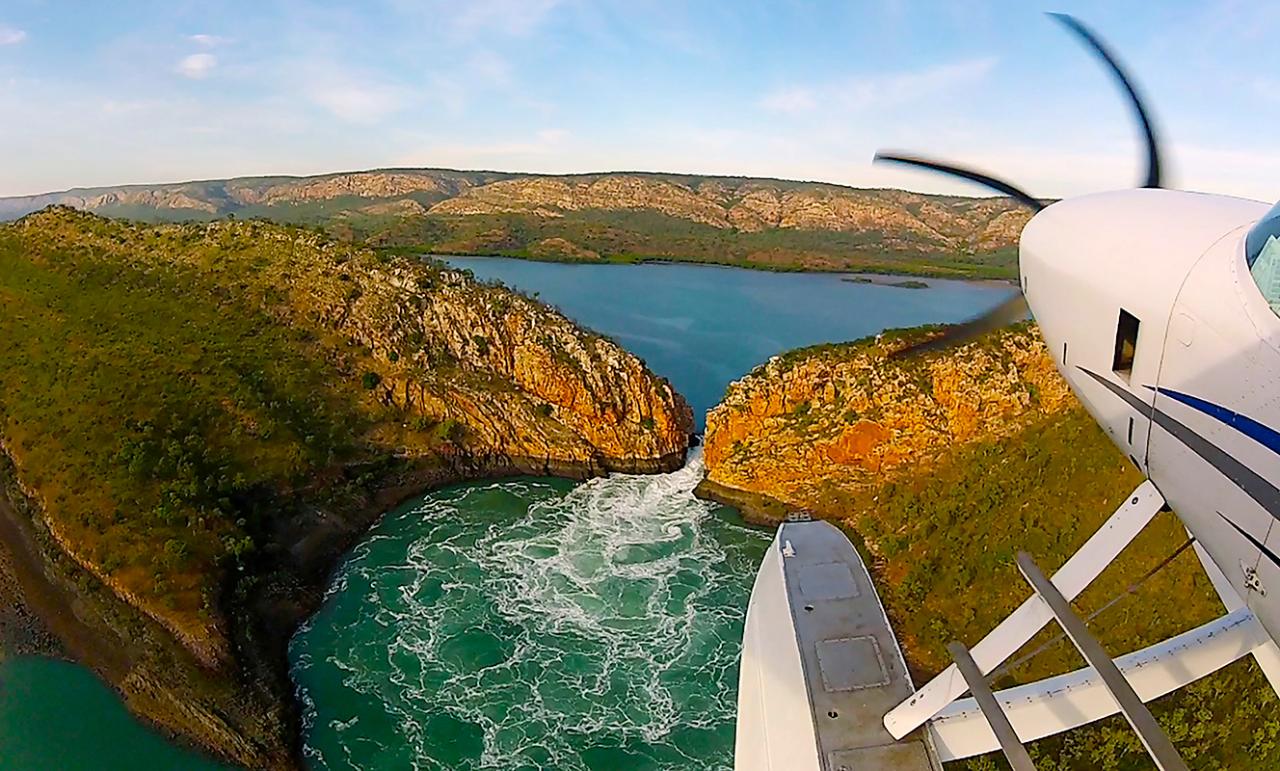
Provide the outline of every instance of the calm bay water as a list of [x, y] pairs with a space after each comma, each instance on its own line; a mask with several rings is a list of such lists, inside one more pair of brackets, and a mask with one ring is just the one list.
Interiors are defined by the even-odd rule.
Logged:
[[773, 356], [791, 349], [826, 342], [854, 340], [886, 329], [963, 320], [1008, 296], [1012, 288], [1000, 285], [928, 279], [929, 289], [907, 289], [845, 281], [837, 274], [775, 273], [722, 267], [669, 264], [626, 265], [552, 264], [501, 258], [449, 258], [449, 264], [470, 270], [480, 278], [500, 280], [509, 285], [533, 293], [590, 328], [609, 335], [642, 358], [660, 375], [667, 376], [689, 401], [701, 428], [707, 410], [719, 402], [727, 384]]
[[[531, 478], [454, 486], [406, 503], [386, 516], [342, 566], [324, 609], [296, 636], [291, 653], [296, 681], [307, 712], [306, 753], [316, 769], [731, 769], [738, 652], [745, 602], [769, 533], [743, 525], [731, 510], [696, 500], [690, 492], [702, 472], [696, 455], [679, 473], [644, 477], [619, 475], [582, 484]], [[489, 258], [457, 258], [450, 262], [532, 293], [631, 349], [691, 400], [699, 423], [730, 382], [774, 354], [803, 345], [858, 338], [885, 328], [963, 319], [1005, 298], [1005, 288], [934, 280], [926, 291], [847, 283], [832, 275], [764, 273], [727, 268], [673, 265], [562, 265]], [[0, 663], [0, 769], [216, 769], [129, 718], [119, 700], [85, 669], [58, 662], [18, 658]]]

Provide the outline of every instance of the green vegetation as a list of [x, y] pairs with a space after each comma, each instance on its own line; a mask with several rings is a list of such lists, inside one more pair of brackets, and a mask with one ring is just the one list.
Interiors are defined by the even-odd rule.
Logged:
[[[777, 519], [802, 508], [842, 524], [870, 566], [916, 683], [923, 684], [952, 662], [945, 645], [956, 639], [973, 646], [1032, 593], [1014, 564], [1017, 551], [1027, 550], [1047, 573], [1059, 568], [1103, 523], [1143, 478], [1066, 389], [1033, 327], [1025, 322], [971, 340], [961, 348], [886, 360], [884, 352], [918, 341], [940, 327], [885, 331], [878, 338], [792, 350], [733, 385], [708, 420], [709, 493], [764, 519]], [[1222, 615], [1223, 610], [1175, 514], [1163, 513], [1143, 532], [1074, 604], [1107, 649], [1116, 656], [1162, 641]], [[1280, 702], [1252, 660], [1243, 660], [1152, 704], [1152, 710], [1193, 769], [1280, 768]], [[1116, 717], [1030, 746], [1038, 769], [1150, 769], [1147, 754], [1123, 718]], [[1003, 688], [1082, 668], [1084, 662], [1051, 624], [996, 673], [992, 685]], [[994, 754], [954, 765], [976, 771], [1008, 767]], [[851, 431], [862, 420], [879, 426], [882, 436], [871, 430]], [[787, 401], [759, 407], [785, 390]]]
[[63, 210], [46, 212], [0, 228], [0, 357], [10, 365], [0, 369], [0, 435], [26, 481], [42, 498], [56, 534], [79, 560], [147, 603], [158, 602], [179, 626], [199, 629], [210, 622], [222, 567], [249, 557], [275, 518], [288, 508], [289, 491], [305, 485], [322, 470], [371, 452], [359, 439], [379, 413], [356, 379], [341, 377], [342, 358], [319, 340], [316, 329], [282, 323], [277, 307], [286, 300], [264, 269], [295, 257], [308, 232], [255, 224], [148, 226], [126, 224]]
[[[939, 251], [928, 241], [885, 246], [878, 235], [822, 230], [772, 229], [754, 233], [723, 229], [653, 212], [611, 210], [575, 212], [551, 219], [519, 214], [431, 215], [395, 219], [344, 220], [351, 227], [350, 236], [397, 252], [499, 256], [546, 261], [634, 264], [648, 262], [691, 262], [783, 272], [802, 271], [854, 272], [968, 279], [1010, 279], [1016, 277], [1016, 247], [981, 253]], [[530, 246], [548, 238], [561, 238], [600, 254], [599, 259], [531, 252]]]
[[[949, 664], [945, 643], [958, 638], [972, 646], [1029, 594], [1013, 562], [1017, 550], [1027, 550], [1047, 572], [1062, 564], [1141, 480], [1085, 412], [1078, 407], [1048, 418], [1007, 439], [979, 442], [960, 448], [934, 468], [895, 479], [855, 497], [832, 489], [830, 506], [850, 513], [879, 573], [878, 586], [919, 683]], [[1075, 604], [1085, 616], [1115, 597], [1124, 596], [1090, 624], [1108, 650], [1118, 654], [1150, 644], [1210, 620], [1223, 612], [1192, 550], [1186, 550], [1130, 595], [1128, 588], [1187, 541], [1176, 517], [1165, 513], [1145, 531]], [[1154, 704], [1153, 711], [1192, 768], [1280, 768], [1280, 703], [1252, 661], [1242, 661]], [[1031, 748], [1038, 769], [1149, 769], [1147, 754], [1122, 718], [1116, 717], [1079, 731], [1034, 743]], [[1069, 642], [1054, 639], [1056, 627], [1043, 632], [1017, 655], [1022, 656], [1049, 643], [1049, 648], [1000, 676], [995, 685], [1003, 687], [1084, 666]], [[988, 756], [962, 764], [976, 771], [1004, 767], [1003, 760]]]

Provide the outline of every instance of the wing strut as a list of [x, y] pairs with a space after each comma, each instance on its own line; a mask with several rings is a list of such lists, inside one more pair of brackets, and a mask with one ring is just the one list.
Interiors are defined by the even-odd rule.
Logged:
[[1094, 669], [1128, 721], [1161, 771], [1188, 771], [1188, 767], [1136, 692], [1109, 655], [1072, 609], [1070, 603], [1044, 575], [1027, 552], [1019, 552], [1017, 559], [1019, 569], [1038, 595], [1050, 608], [1060, 626], [1088, 664]]
[[[1053, 583], [1065, 598], [1074, 599], [1098, 576], [1157, 514], [1166, 502], [1148, 479], [1134, 490], [1104, 524], [1053, 576]], [[971, 650], [972, 657], [983, 674], [990, 673], [1012, 655], [1054, 618], [1050, 609], [1038, 595], [1033, 595], [975, 646]], [[965, 693], [969, 686], [953, 664], [885, 715], [884, 726], [898, 740], [925, 723]]]
[[984, 675], [973, 660], [966, 647], [961, 642], [953, 642], [947, 646], [958, 669], [968, 685], [975, 700], [1000, 744], [1001, 748], [1013, 771], [1035, 771], [1034, 765], [1016, 731], [991, 690]]
[[[1249, 610], [1243, 607], [1161, 643], [1118, 657], [1115, 663], [1144, 702], [1149, 702], [1218, 670], [1269, 643], [1271, 639]], [[1023, 742], [1030, 742], [1093, 722], [1117, 713], [1117, 704], [1094, 669], [1087, 667], [1060, 675], [998, 691], [994, 695]], [[926, 725], [942, 761], [946, 762], [1000, 750], [1000, 745], [974, 699], [962, 698], [950, 705]]]

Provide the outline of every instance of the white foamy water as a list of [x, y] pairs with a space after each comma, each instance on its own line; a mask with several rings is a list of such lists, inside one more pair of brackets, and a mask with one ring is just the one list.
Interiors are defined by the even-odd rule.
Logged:
[[[463, 486], [434, 494], [390, 516], [356, 552], [335, 583], [325, 610], [294, 641], [295, 672], [307, 705], [308, 756], [321, 768], [730, 768], [738, 651], [750, 577], [768, 536], [729, 521], [718, 507], [696, 499], [691, 492], [704, 473], [699, 454], [681, 470], [660, 476], [615, 475], [575, 485], [561, 481], [527, 479]], [[317, 712], [315, 695], [345, 689], [354, 696], [349, 707]]]

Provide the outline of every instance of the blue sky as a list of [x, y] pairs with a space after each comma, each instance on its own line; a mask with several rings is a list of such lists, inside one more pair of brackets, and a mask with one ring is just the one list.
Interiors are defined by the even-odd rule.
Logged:
[[1140, 172], [1135, 127], [1108, 76], [1043, 10], [1073, 12], [1103, 34], [1138, 78], [1165, 134], [1169, 166], [1176, 186], [1273, 200], [1280, 197], [1280, 67], [1271, 35], [1280, 20], [1280, 5], [1245, 2], [1092, 2], [1043, 7], [1028, 2], [821, 2], [810, 0], [672, 2], [581, 0], [370, 0], [366, 2], [51, 2], [7, 0], [0, 6], [0, 195], [33, 193], [70, 187], [278, 173], [299, 174], [390, 166], [435, 166], [547, 172], [642, 170], [758, 175], [951, 192], [981, 192], [939, 177], [869, 164], [877, 147], [907, 149], [988, 169], [1042, 196], [1060, 196], [1133, 185]]

